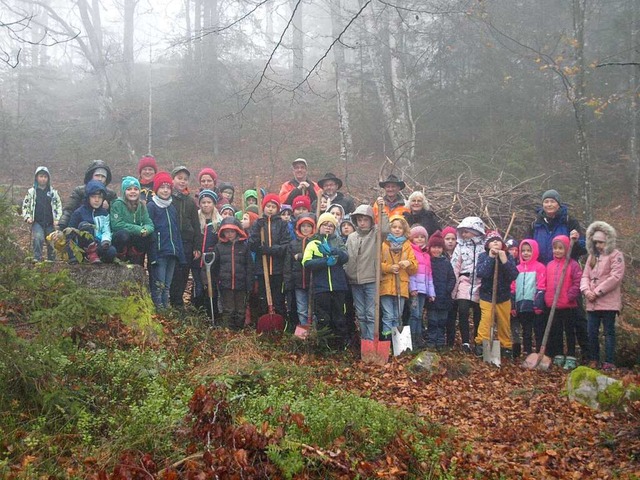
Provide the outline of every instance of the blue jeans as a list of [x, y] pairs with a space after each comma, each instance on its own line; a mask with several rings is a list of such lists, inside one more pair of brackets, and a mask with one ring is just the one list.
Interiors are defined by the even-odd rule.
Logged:
[[155, 264], [151, 266], [153, 281], [151, 285], [151, 294], [153, 302], [157, 309], [165, 308], [169, 308], [169, 294], [172, 280], [175, 268], [177, 262], [177, 258], [173, 256], [158, 258]]
[[603, 331], [605, 339], [605, 362], [610, 363], [614, 363], [615, 345], [615, 318], [618, 311], [587, 311], [588, 325], [589, 349], [589, 354], [590, 360], [599, 361], [600, 357], [599, 333], [601, 322], [603, 325]]
[[410, 311], [409, 324], [411, 331], [412, 339], [419, 342], [422, 338], [423, 325], [422, 322], [424, 306], [427, 298], [425, 294], [419, 293], [415, 296], [410, 298]]
[[302, 289], [295, 289], [295, 295], [296, 307], [298, 318], [300, 325], [306, 326], [308, 323], [308, 309], [309, 303], [308, 290]]
[[356, 316], [359, 322], [361, 339], [369, 340], [373, 340], [374, 336], [374, 327], [375, 305], [378, 300], [375, 295], [375, 282], [363, 284], [355, 284], [351, 285], [352, 293]]
[[446, 344], [446, 329], [449, 312], [448, 310], [444, 310], [428, 309], [427, 314], [428, 321], [427, 332], [427, 347], [444, 347]]
[[[46, 236], [53, 232], [54, 228], [53, 225], [45, 227], [35, 221], [32, 225], [31, 233], [34, 259], [37, 261], [42, 261], [42, 257]], [[55, 260], [55, 251], [51, 245], [47, 244], [47, 259], [51, 261]]]
[[400, 326], [405, 300], [404, 296], [399, 298], [394, 295], [383, 295], [380, 297], [382, 312], [382, 337], [385, 339], [390, 339], [392, 328]]

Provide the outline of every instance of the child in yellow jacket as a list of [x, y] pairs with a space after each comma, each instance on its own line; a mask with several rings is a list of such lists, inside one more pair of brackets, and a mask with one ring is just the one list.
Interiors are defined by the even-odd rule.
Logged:
[[381, 276], [380, 291], [382, 314], [382, 340], [390, 340], [392, 328], [400, 325], [405, 299], [409, 298], [409, 278], [417, 272], [419, 266], [408, 238], [410, 231], [409, 226], [402, 215], [392, 215], [389, 220], [389, 228], [390, 232], [382, 243], [381, 258]]

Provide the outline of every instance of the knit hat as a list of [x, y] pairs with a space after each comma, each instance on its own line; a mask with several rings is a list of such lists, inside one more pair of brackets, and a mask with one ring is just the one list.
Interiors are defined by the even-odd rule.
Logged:
[[291, 205], [286, 204], [282, 204], [280, 209], [280, 213], [282, 213], [286, 211], [293, 212], [293, 209]]
[[342, 229], [343, 224], [348, 223], [346, 224], [350, 224], [355, 230], [355, 226], [351, 218], [351, 216], [352, 215], [349, 214], [345, 215], [340, 223], [340, 228]]
[[420, 235], [424, 236], [426, 240], [427, 239], [429, 238], [428, 234], [425, 228], [420, 225], [414, 225], [410, 230], [410, 238], [412, 239]]
[[220, 183], [220, 184], [218, 187], [219, 192], [222, 192], [226, 190], [231, 190], [232, 194], [235, 193], [235, 188], [232, 184], [227, 182], [222, 182], [224, 183]]
[[107, 171], [105, 168], [96, 168], [93, 172], [93, 176], [97, 175], [101, 175], [105, 177], [107, 177], [108, 172]]
[[279, 211], [281, 204], [278, 195], [274, 193], [270, 193], [266, 195], [265, 195], [262, 202], [262, 208], [264, 209], [267, 203], [272, 202], [276, 204]]
[[127, 189], [131, 187], [136, 187], [139, 191], [140, 187], [140, 184], [137, 178], [131, 176], [127, 176], [122, 179], [121, 190], [123, 195], [124, 195]]
[[243, 195], [246, 204], [247, 202], [248, 204], [248, 199], [251, 198], [255, 198], [257, 201], [258, 197], [256, 190], [250, 189], [249, 189], [245, 191]]
[[429, 248], [434, 247], [439, 247], [444, 248], [445, 245], [443, 236], [440, 230], [438, 230], [432, 234], [429, 238], [427, 243], [427, 247]]
[[224, 204], [219, 210], [220, 213], [222, 214], [223, 211], [227, 210], [231, 210], [234, 216], [236, 212], [235, 206], [234, 208], [231, 204]]
[[311, 204], [310, 199], [308, 196], [304, 196], [300, 195], [300, 196], [295, 197], [292, 203], [292, 207], [295, 211], [296, 208], [303, 207], [307, 208], [307, 210], [311, 210]]
[[318, 227], [323, 226], [321, 225], [328, 222], [331, 223], [336, 229], [338, 226], [338, 222], [337, 220], [332, 214], [328, 213], [324, 213], [320, 215], [320, 216], [317, 223]]
[[489, 251], [489, 245], [492, 241], [497, 240], [499, 240], [502, 244], [503, 249], [505, 247], [504, 243], [503, 238], [500, 233], [496, 230], [491, 230], [486, 233], [485, 249]]
[[442, 236], [443, 238], [447, 236], [449, 234], [453, 234], [456, 238], [457, 236], [457, 231], [454, 227], [450, 226], [446, 226], [442, 231]]
[[211, 198], [215, 205], [218, 201], [218, 196], [213, 190], [207, 189], [203, 189], [198, 195], [198, 202], [200, 203], [201, 200], [206, 197]]
[[182, 166], [182, 165], [174, 168], [171, 173], [171, 177], [174, 178], [177, 174], [181, 172], [185, 172], [189, 177], [191, 176], [190, 172], [186, 166]]
[[250, 205], [246, 207], [245, 212], [249, 212], [253, 213], [257, 215], [259, 214], [259, 210], [257, 205]]
[[308, 166], [307, 161], [303, 158], [297, 158], [292, 162], [292, 166], [293, 166], [298, 163], [302, 163], [306, 166]]
[[559, 193], [555, 190], [554, 189], [550, 189], [545, 192], [542, 196], [542, 201], [543, 203], [545, 199], [550, 198], [554, 200], [559, 204], [560, 204], [560, 197]]
[[519, 247], [519, 243], [516, 239], [512, 237], [508, 237], [505, 242], [506, 247], [509, 248], [515, 248]]
[[164, 171], [160, 171], [154, 176], [153, 185], [153, 192], [157, 193], [162, 184], [168, 184], [172, 189], [173, 181], [171, 176], [168, 172]]
[[137, 170], [139, 175], [140, 175], [143, 168], [149, 167], [153, 168], [154, 172], [158, 172], [158, 166], [156, 160], [153, 156], [149, 155], [145, 155], [140, 158], [138, 164]]
[[218, 176], [216, 172], [212, 168], [206, 167], [199, 172], [198, 176], [198, 180], [199, 184], [203, 175], [209, 175], [213, 180], [215, 184], [217, 181]]

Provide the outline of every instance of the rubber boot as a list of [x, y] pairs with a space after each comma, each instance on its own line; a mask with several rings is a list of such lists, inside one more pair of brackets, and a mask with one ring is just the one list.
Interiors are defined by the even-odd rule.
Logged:
[[86, 254], [87, 261], [92, 264], [96, 264], [101, 263], [99, 256], [97, 251], [98, 247], [97, 243], [93, 242], [87, 247], [85, 252]]

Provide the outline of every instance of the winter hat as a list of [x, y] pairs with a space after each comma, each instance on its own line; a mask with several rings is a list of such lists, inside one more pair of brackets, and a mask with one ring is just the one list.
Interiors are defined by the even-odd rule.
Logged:
[[97, 168], [93, 171], [93, 175], [92, 176], [98, 175], [102, 175], [105, 177], [107, 177], [108, 172], [107, 171], [105, 168]]
[[291, 205], [286, 204], [282, 204], [280, 209], [280, 213], [282, 213], [286, 211], [293, 212], [293, 209]]
[[518, 248], [519, 246], [519, 242], [515, 239], [512, 237], [508, 237], [505, 242], [506, 246], [506, 248]]
[[355, 226], [352, 220], [351, 219], [351, 215], [348, 214], [344, 216], [342, 221], [340, 223], [340, 229], [342, 229], [343, 224], [350, 224], [355, 230]]
[[241, 222], [244, 214], [242, 211], [243, 210], [238, 210], [234, 215], [237, 220]]
[[410, 230], [410, 238], [412, 239], [420, 235], [424, 236], [426, 240], [427, 239], [429, 238], [428, 234], [425, 228], [420, 225], [414, 225]]
[[570, 245], [570, 240], [568, 236], [566, 235], [558, 235], [554, 237], [552, 241], [552, 245], [556, 243], [557, 242], [561, 242], [564, 246], [567, 251]]
[[251, 198], [255, 198], [257, 201], [258, 197], [256, 190], [250, 189], [249, 189], [245, 191], [243, 195], [246, 204], [247, 202], [248, 204], [248, 199]]
[[140, 187], [140, 184], [137, 178], [131, 176], [127, 176], [122, 179], [121, 190], [123, 195], [124, 195], [127, 189], [131, 187], [136, 187], [139, 191]]
[[233, 215], [235, 216], [236, 210], [231, 204], [224, 204], [219, 210], [220, 213], [222, 214], [223, 211], [227, 210], [231, 210]]
[[172, 189], [173, 181], [171, 176], [168, 172], [164, 171], [160, 171], [154, 176], [153, 185], [153, 190], [156, 194], [160, 187], [164, 184], [168, 184]]
[[217, 204], [218, 200], [218, 196], [213, 190], [207, 189], [203, 189], [198, 195], [198, 202], [200, 202], [203, 198], [207, 197], [213, 200], [214, 204]]
[[88, 199], [92, 195], [100, 193], [104, 197], [106, 197], [106, 189], [105, 185], [101, 182], [96, 180], [90, 180], [85, 187], [85, 198]]
[[300, 195], [300, 196], [295, 197], [292, 203], [292, 207], [295, 211], [296, 208], [303, 207], [307, 208], [307, 210], [311, 210], [311, 204], [310, 199], [308, 196], [304, 196]]
[[179, 173], [181, 172], [185, 172], [189, 178], [191, 176], [190, 172], [186, 166], [181, 166], [183, 165], [175, 167], [172, 171], [171, 174], [172, 179]]
[[257, 205], [250, 205], [246, 207], [245, 211], [253, 213], [257, 215], [259, 214], [259, 210]]
[[496, 230], [491, 230], [487, 232], [486, 237], [485, 249], [487, 250], [489, 249], [489, 245], [492, 241], [497, 240], [499, 240], [502, 244], [503, 249], [505, 245], [502, 237], [500, 233]]
[[545, 199], [550, 198], [554, 200], [559, 204], [560, 204], [560, 197], [559, 193], [555, 190], [554, 189], [550, 189], [545, 192], [542, 196], [543, 203]]
[[455, 228], [451, 226], [446, 226], [442, 231], [442, 236], [443, 238], [447, 236], [448, 234], [452, 234], [457, 237], [457, 232]]
[[212, 168], [206, 167], [199, 172], [198, 176], [198, 180], [199, 184], [203, 175], [209, 175], [213, 180], [215, 184], [217, 181], [218, 176], [216, 172]]
[[322, 226], [322, 224], [327, 223], [331, 223], [336, 229], [338, 226], [338, 222], [337, 220], [332, 214], [328, 213], [324, 213], [320, 215], [320, 216], [317, 223], [318, 227]]
[[594, 242], [598, 241], [599, 242], [606, 242], [607, 240], [607, 236], [604, 231], [598, 230], [593, 233], [592, 237], [592, 241]]
[[222, 192], [226, 190], [231, 190], [232, 194], [232, 196], [235, 192], [235, 188], [232, 184], [227, 182], [222, 182], [224, 183], [220, 183], [220, 185], [218, 187], [219, 192]]
[[432, 234], [429, 238], [427, 244], [428, 248], [435, 247], [439, 247], [444, 248], [445, 244], [444, 243], [444, 238], [440, 230], [438, 230]]
[[139, 175], [140, 175], [143, 168], [149, 167], [153, 168], [154, 172], [158, 172], [158, 166], [156, 160], [153, 156], [149, 155], [145, 155], [147, 156], [142, 156], [139, 160], [137, 170]]
[[277, 205], [278, 211], [280, 208], [281, 204], [278, 195], [274, 193], [268, 193], [270, 194], [265, 195], [262, 202], [262, 208], [264, 209], [267, 203], [271, 202]]

